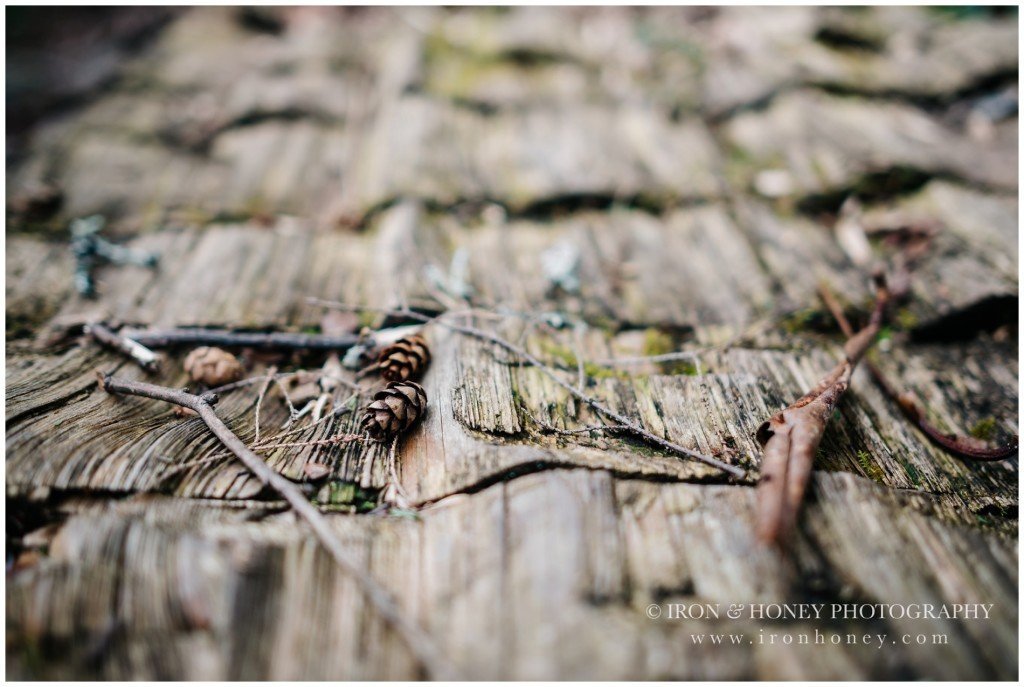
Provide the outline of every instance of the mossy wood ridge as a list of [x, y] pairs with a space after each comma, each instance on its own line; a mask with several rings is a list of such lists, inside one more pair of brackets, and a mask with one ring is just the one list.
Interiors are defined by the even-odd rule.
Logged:
[[[161, 14], [102, 83], [39, 112], [8, 158], [6, 435], [8, 676], [29, 679], [416, 679], [424, 669], [287, 505], [227, 454], [199, 421], [151, 400], [111, 397], [97, 386], [96, 370], [181, 390], [188, 348], [160, 349], [164, 363], [153, 373], [78, 335], [85, 323], [122, 323], [137, 330], [207, 327], [251, 333], [329, 333], [320, 299], [368, 307], [345, 324], [358, 350], [360, 329], [423, 324], [375, 311], [406, 309], [493, 332], [533, 353], [577, 394], [505, 350], [436, 324], [423, 327], [429, 354], [411, 337], [399, 348], [394, 381], [419, 385], [430, 402], [393, 442], [336, 440], [361, 433], [364, 410], [387, 379], [349, 369], [347, 356], [231, 348], [253, 383], [220, 394], [216, 413], [243, 442], [253, 445], [273, 470], [300, 485], [348, 552], [466, 677], [482, 679], [1013, 679], [1018, 667], [1018, 461], [964, 462], [930, 443], [860, 365], [827, 424], [788, 554], [758, 544], [754, 525], [760, 424], [813, 387], [840, 359], [844, 337], [817, 294], [827, 284], [856, 328], [867, 320], [873, 290], [862, 258], [885, 261], [920, 241], [906, 299], [894, 305], [869, 361], [919, 403], [936, 429], [995, 443], [1018, 433], [1017, 18], [995, 10], [963, 19], [925, 8], [364, 8], [201, 8]], [[802, 603], [992, 603], [989, 620], [858, 620], [837, 628], [800, 621], [650, 620], [649, 604]], [[67, 224], [94, 213], [106, 217], [105, 237], [135, 251], [160, 254], [159, 267], [99, 265], [93, 300], [77, 294]], [[949, 637], [943, 645], [696, 645], [693, 634], [817, 631]], [[670, 443], [735, 466], [741, 478], [609, 428], [580, 393]], [[264, 377], [301, 367], [333, 374], [274, 385]], [[377, 507], [398, 481], [404, 507]], [[290, 407], [281, 390], [301, 388], [311, 401]]]

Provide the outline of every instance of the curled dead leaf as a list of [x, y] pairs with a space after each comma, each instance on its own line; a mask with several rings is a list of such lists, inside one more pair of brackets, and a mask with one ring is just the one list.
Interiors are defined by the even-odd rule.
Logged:
[[235, 356], [220, 348], [204, 346], [195, 349], [187, 356], [184, 362], [184, 369], [193, 381], [212, 387], [224, 385], [241, 379], [244, 372], [243, 366]]
[[844, 349], [844, 357], [816, 387], [785, 409], [777, 413], [759, 427], [756, 436], [764, 449], [757, 495], [757, 532], [762, 541], [773, 543], [793, 529], [812, 469], [815, 453], [830, 419], [849, 385], [855, 367], [871, 345], [880, 330], [885, 306], [890, 297], [883, 277], [879, 274], [876, 279], [877, 294], [875, 308], [868, 325], [848, 339]]

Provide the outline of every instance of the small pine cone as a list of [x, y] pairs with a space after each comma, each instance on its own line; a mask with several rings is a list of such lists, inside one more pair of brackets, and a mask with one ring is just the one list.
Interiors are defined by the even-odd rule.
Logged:
[[427, 398], [424, 389], [414, 382], [404, 381], [400, 382], [391, 382], [374, 396], [374, 400], [365, 408], [361, 424], [362, 429], [374, 441], [384, 441], [405, 431], [421, 418], [426, 408]]
[[214, 387], [229, 383], [240, 379], [244, 372], [243, 366], [231, 353], [215, 347], [201, 347], [192, 351], [186, 358], [184, 362], [184, 368], [192, 380], [210, 387]]
[[401, 339], [383, 349], [379, 355], [378, 362], [383, 378], [389, 381], [403, 381], [419, 375], [425, 369], [431, 358], [428, 346], [423, 336], [418, 333]]

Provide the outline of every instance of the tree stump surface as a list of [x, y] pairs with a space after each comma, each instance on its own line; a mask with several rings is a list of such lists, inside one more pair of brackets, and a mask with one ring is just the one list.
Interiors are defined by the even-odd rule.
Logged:
[[[847, 196], [856, 196], [873, 255], [888, 256], [885, 231], [908, 225], [935, 227], [935, 237], [877, 350], [877, 362], [942, 430], [998, 440], [1018, 431], [1017, 15], [958, 18], [925, 8], [518, 9], [261, 9], [258, 20], [236, 8], [207, 7], [165, 16], [87, 96], [41, 117], [8, 161], [6, 433], [8, 676], [21, 679], [416, 679], [423, 670], [304, 525], [219, 445], [200, 420], [150, 400], [112, 397], [97, 387], [96, 368], [177, 388], [187, 385], [178, 350], [151, 376], [105, 348], [56, 336], [69, 325], [98, 319], [164, 327], [200, 325], [299, 332], [320, 326], [324, 312], [310, 297], [380, 308], [445, 309], [437, 293], [461, 261], [472, 298], [511, 313], [572, 313], [585, 327], [525, 327], [523, 318], [505, 318], [496, 331], [527, 346], [572, 385], [583, 367], [583, 390], [657, 435], [709, 455], [730, 455], [748, 474], [740, 480], [613, 432], [554, 433], [597, 424], [601, 419], [541, 373], [487, 344], [435, 326], [427, 331], [434, 359], [422, 381], [430, 400], [426, 417], [398, 446], [398, 482], [417, 511], [367, 512], [389, 479], [387, 446], [315, 446], [261, 451], [272, 468], [301, 483], [311, 462], [330, 468], [309, 490], [351, 552], [468, 677], [480, 679], [1013, 679], [1018, 667], [1017, 458], [991, 463], [962, 462], [932, 445], [860, 369], [819, 447], [808, 498], [789, 555], [757, 544], [753, 524], [759, 424], [811, 388], [841, 354], [842, 337], [815, 292], [826, 281], [854, 317], [866, 314], [871, 284], [836, 232]], [[988, 619], [732, 620], [723, 614], [731, 604], [993, 604]], [[160, 268], [102, 266], [94, 301], [76, 295], [66, 227], [71, 218], [103, 214], [114, 241], [160, 254]], [[271, 391], [260, 408], [263, 436], [299, 443], [357, 431], [359, 413], [342, 413], [305, 431], [283, 435], [288, 407]], [[939, 644], [767, 643], [766, 633], [945, 637]], [[217, 412], [246, 443], [254, 440], [257, 385], [222, 396]], [[650, 605], [719, 606], [719, 618], [649, 618]], [[544, 262], [559, 250], [575, 262], [578, 288], [555, 285]], [[41, 218], [22, 209], [42, 185], [60, 189], [60, 207]], [[692, 350], [689, 360], [616, 364], [615, 360]], [[251, 357], [251, 375], [296, 361]], [[744, 636], [738, 643], [692, 639], [711, 632]]]

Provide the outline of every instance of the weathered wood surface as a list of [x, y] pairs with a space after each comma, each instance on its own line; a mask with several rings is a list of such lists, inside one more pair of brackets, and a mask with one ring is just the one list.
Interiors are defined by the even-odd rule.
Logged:
[[[984, 98], [1012, 87], [1017, 61], [1015, 17], [956, 21], [922, 9], [732, 9], [288, 10], [266, 18], [273, 31], [249, 29], [232, 8], [182, 12], [123, 66], [119, 80], [76, 107], [43, 119], [8, 165], [6, 436], [8, 518], [7, 653], [10, 675], [35, 678], [314, 679], [421, 677], [421, 670], [302, 525], [217, 445], [200, 422], [149, 400], [112, 398], [96, 387], [95, 369], [183, 387], [182, 351], [171, 352], [161, 374], [147, 375], [111, 352], [57, 336], [70, 325], [98, 318], [156, 326], [209, 325], [298, 331], [320, 326], [323, 313], [308, 297], [385, 307], [444, 308], [443, 282], [460, 271], [475, 301], [510, 314], [497, 330], [530, 349], [574, 385], [582, 362], [585, 391], [668, 440], [731, 460], [749, 472], [742, 481], [612, 433], [551, 434], [600, 421], [543, 374], [493, 347], [434, 325], [428, 332], [434, 359], [423, 382], [431, 401], [425, 420], [399, 446], [397, 473], [417, 515], [366, 513], [390, 478], [386, 449], [359, 445], [280, 447], [262, 452], [272, 467], [301, 482], [310, 461], [330, 468], [309, 490], [358, 558], [470, 678], [667, 679], [1013, 678], [1017, 662], [1017, 460], [972, 465], [943, 454], [914, 429], [861, 370], [819, 449], [810, 497], [790, 560], [755, 545], [751, 515], [760, 454], [753, 430], [832, 368], [842, 340], [815, 293], [824, 280], [856, 314], [868, 301], [868, 281], [836, 235], [835, 217], [850, 194], [865, 202], [859, 217], [875, 258], [892, 255], [878, 230], [927, 225], [938, 232], [875, 359], [946, 430], [1001, 438], [1017, 432], [1017, 111], [985, 119]], [[648, 604], [786, 602], [993, 603], [989, 621], [876, 620], [839, 623], [648, 619]], [[75, 296], [65, 226], [71, 217], [103, 212], [120, 241], [161, 254], [161, 268], [103, 267], [96, 301]], [[696, 645], [693, 632], [948, 634], [942, 646]], [[262, 403], [261, 435], [276, 443], [313, 441], [356, 430], [355, 412], [284, 431], [289, 411], [275, 388]], [[255, 439], [256, 385], [224, 394], [217, 411], [245, 442]], [[24, 213], [24, 200], [42, 183], [61, 189], [63, 201], [51, 215]], [[247, 356], [251, 376], [321, 361]], [[569, 256], [578, 285], [552, 282], [551, 255]], [[678, 350], [694, 353], [684, 362], [614, 362]], [[563, 312], [586, 324], [557, 330], [537, 319]], [[341, 387], [334, 400], [352, 410], [369, 398]]]
[[[929, 647], [696, 647], [687, 634], [702, 631], [757, 632], [765, 627], [753, 622], [651, 621], [641, 610], [652, 602], [767, 603], [790, 599], [776, 557], [758, 547], [752, 536], [753, 491], [744, 487], [665, 484], [614, 477], [606, 471], [557, 469], [492, 486], [473, 495], [448, 498], [421, 511], [419, 520], [365, 516], [333, 519], [337, 531], [419, 622], [441, 639], [449, 653], [472, 677], [666, 679], [771, 677], [862, 678], [903, 675], [950, 679], [1007, 674], [1016, 667], [1015, 606], [1003, 605], [988, 622], [857, 622], [823, 632], [947, 632], [953, 639], [941, 652]], [[63, 525], [44, 564], [24, 572], [8, 592], [9, 614], [21, 621], [12, 668], [50, 678], [78, 676], [85, 665], [102, 678], [335, 679], [416, 675], [403, 650], [291, 515], [149, 498], [106, 505], [87, 504]], [[820, 600], [943, 603], [983, 602], [1016, 594], [1016, 547], [970, 527], [945, 524], [906, 502], [927, 496], [901, 494], [849, 474], [820, 472], [814, 482], [821, 499], [810, 506], [795, 572]], [[772, 630], [807, 631], [809, 626], [773, 626]], [[114, 575], [119, 560], [130, 560], [120, 578]], [[938, 557], [935, 566], [917, 564]]]

